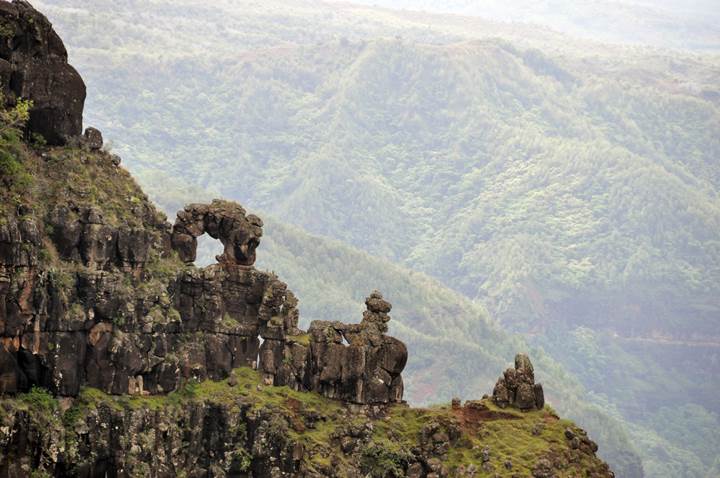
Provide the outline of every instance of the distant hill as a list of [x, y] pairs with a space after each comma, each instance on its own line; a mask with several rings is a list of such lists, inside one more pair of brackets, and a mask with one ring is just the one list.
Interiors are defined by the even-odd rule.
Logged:
[[[37, 6], [45, 9], [69, 43], [72, 58], [90, 84], [88, 119], [111, 137], [126, 163], [160, 203], [178, 205], [199, 190], [205, 195], [229, 197], [308, 232], [345, 243], [317, 239], [316, 262], [329, 274], [350, 259], [334, 250], [351, 246], [377, 258], [379, 270], [398, 267], [403, 272], [386, 286], [406, 291], [394, 282], [414, 270], [428, 291], [447, 286], [438, 298], [463, 303], [459, 327], [439, 327], [426, 322], [402, 323], [406, 340], [419, 346], [429, 335], [453, 344], [459, 334], [482, 344], [489, 317], [547, 351], [591, 391], [607, 413], [628, 420], [649, 476], [703, 476], [714, 464], [713, 446], [720, 444], [718, 432], [692, 435], [693, 423], [717, 424], [719, 379], [717, 359], [720, 285], [720, 164], [720, 61], [712, 56], [603, 45], [520, 24], [503, 24], [470, 17], [436, 16], [316, 2], [124, 2], [63, 0]], [[297, 246], [298, 229], [275, 233], [289, 243], [281, 261], [264, 263], [303, 284], [309, 245]], [[416, 382], [435, 392], [487, 385], [437, 375]], [[337, 297], [360, 297], [369, 284], [358, 280], [344, 283]], [[323, 304], [320, 286], [291, 284], [305, 298]], [[432, 310], [399, 307], [397, 317], [427, 317]], [[342, 310], [316, 308], [310, 316], [330, 317]], [[503, 356], [480, 345], [495, 361]], [[323, 261], [337, 253], [342, 259]]]
[[557, 1], [517, 0], [509, 1], [487, 0], [395, 0], [391, 1], [377, 0], [361, 0], [356, 3], [393, 8], [465, 15], [475, 15], [496, 20], [544, 25], [569, 34], [611, 42], [652, 45], [658, 47], [713, 51], [720, 51], [720, 11], [713, 0], [680, 1], [676, 0], [593, 0]]

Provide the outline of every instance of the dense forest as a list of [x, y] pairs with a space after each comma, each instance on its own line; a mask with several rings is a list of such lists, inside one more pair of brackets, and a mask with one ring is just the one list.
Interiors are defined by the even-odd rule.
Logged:
[[602, 453], [622, 476], [635, 476], [641, 459], [645, 476], [712, 476], [719, 444], [720, 310], [720, 90], [720, 61], [715, 55], [595, 44], [532, 26], [314, 2], [124, 2], [59, 0], [35, 2], [55, 23], [90, 88], [86, 121], [102, 129], [131, 171], [170, 214], [186, 202], [220, 196], [236, 200], [269, 220], [259, 257], [262, 266], [274, 270], [299, 294], [303, 319], [359, 317], [361, 297], [380, 286], [395, 305], [393, 328], [410, 346], [415, 362], [409, 365], [408, 397], [417, 403], [487, 393], [494, 373], [523, 341], [544, 358], [551, 400], [598, 436]]

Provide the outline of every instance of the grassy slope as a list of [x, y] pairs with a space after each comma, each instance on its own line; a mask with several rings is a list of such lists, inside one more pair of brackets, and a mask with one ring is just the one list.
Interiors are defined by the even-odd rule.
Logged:
[[[446, 405], [422, 409], [399, 405], [391, 407], [386, 418], [371, 418], [351, 411], [340, 403], [313, 393], [296, 392], [286, 387], [262, 387], [260, 374], [250, 368], [240, 368], [233, 372], [237, 384], [229, 386], [228, 381], [193, 383], [178, 391], [162, 397], [109, 396], [95, 389], [84, 389], [71, 407], [62, 411], [57, 401], [39, 388], [13, 399], [0, 399], [0, 405], [10, 418], [18, 410], [28, 411], [30, 421], [42, 423], [65, 440], [63, 444], [69, 451], [74, 448], [75, 432], [93, 411], [101, 409], [137, 411], [142, 410], [159, 411], [172, 417], [173, 410], [187, 408], [192, 404], [221, 405], [239, 411], [245, 407], [277, 413], [288, 421], [290, 438], [304, 445], [304, 458], [310, 469], [320, 473], [333, 462], [337, 470], [343, 470], [342, 462], [350, 458], [341, 451], [335, 433], [349, 426], [371, 424], [373, 431], [362, 455], [370, 457], [366, 470], [372, 477], [391, 476], [391, 469], [402, 461], [419, 442], [423, 427], [432, 422], [453, 422], [461, 424], [462, 435], [450, 450], [445, 464], [452, 471], [471, 465], [482, 470], [482, 450], [488, 448], [496, 467], [510, 460], [513, 473], [529, 474], [540, 458], [564, 453], [569, 447], [564, 431], [576, 428], [569, 420], [560, 420], [550, 408], [526, 413], [510, 410], [500, 410], [487, 399], [482, 403], [498, 416], [492, 419], [468, 417]], [[559, 477], [577, 476], [598, 463], [586, 455], [578, 455], [580, 459], [569, 462]], [[309, 428], [303, 422], [302, 414], [314, 414], [316, 424]]]

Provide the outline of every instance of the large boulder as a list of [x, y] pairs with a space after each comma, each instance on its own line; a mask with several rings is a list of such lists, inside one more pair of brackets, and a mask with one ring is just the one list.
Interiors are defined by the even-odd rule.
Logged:
[[386, 314], [392, 309], [390, 303], [384, 300], [380, 292], [374, 291], [366, 300], [367, 309], [360, 324], [346, 324], [339, 322], [314, 321], [309, 328], [310, 344], [306, 382], [309, 388], [330, 397], [356, 403], [383, 403], [402, 402], [403, 384], [401, 373], [407, 362], [408, 352], [404, 343], [385, 334], [390, 317]]
[[545, 402], [543, 389], [541, 383], [535, 383], [534, 373], [534, 369], [529, 357], [525, 354], [517, 354], [515, 358], [515, 364], [514, 368], [508, 368], [498, 380], [493, 391], [493, 401], [502, 408], [510, 406], [522, 410], [541, 410], [544, 406]]
[[49, 145], [64, 145], [72, 138], [79, 137], [82, 132], [82, 118], [86, 92], [85, 84], [79, 74], [68, 62], [68, 55], [63, 43], [46, 17], [37, 11], [26, 1], [17, 0], [10, 2], [0, 0], [0, 86], [5, 107], [13, 107], [20, 98], [33, 101], [26, 132], [40, 134]]

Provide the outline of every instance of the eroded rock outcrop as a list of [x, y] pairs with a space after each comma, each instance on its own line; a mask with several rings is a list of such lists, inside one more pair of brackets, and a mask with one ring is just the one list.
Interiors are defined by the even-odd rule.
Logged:
[[510, 406], [523, 410], [539, 410], [543, 408], [545, 403], [543, 389], [541, 383], [535, 383], [534, 369], [528, 356], [524, 354], [518, 354], [515, 358], [515, 364], [514, 368], [508, 368], [498, 380], [493, 391], [493, 401], [499, 406], [503, 408]]
[[91, 207], [69, 204], [58, 206], [49, 211], [45, 221], [49, 228], [48, 232], [56, 250], [62, 259], [73, 262], [77, 262], [96, 269], [111, 270], [118, 268], [125, 271], [136, 270], [142, 267], [148, 260], [152, 247], [160, 242], [167, 242], [169, 235], [169, 225], [156, 219], [155, 212], [143, 205], [135, 206], [128, 212], [139, 217], [143, 222], [144, 226], [134, 227], [126, 225], [114, 225], [106, 219], [100, 207]]
[[[391, 305], [376, 291], [366, 301], [367, 309], [360, 324], [313, 322], [308, 334], [298, 328], [297, 299], [275, 275], [251, 267], [262, 232], [262, 221], [236, 204], [218, 200], [208, 205], [194, 204], [179, 213], [171, 238], [168, 227], [149, 212], [141, 216], [143, 226], [131, 228], [109, 223], [97, 207], [66, 206], [50, 207], [45, 220], [34, 219], [31, 211], [23, 211], [0, 227], [0, 261], [5, 279], [0, 284], [0, 333], [1, 347], [0, 393], [16, 393], [38, 384], [61, 396], [76, 396], [82, 386], [91, 386], [112, 394], [161, 394], [176, 390], [185, 380], [225, 379], [234, 368], [245, 366], [260, 368], [268, 385], [287, 385], [297, 390], [321, 392], [325, 396], [361, 404], [401, 402], [403, 389], [401, 373], [408, 356], [405, 345], [386, 334]], [[218, 264], [202, 269], [169, 264], [177, 269], [161, 281], [154, 274], [155, 263], [177, 251], [184, 261], [194, 259], [197, 237], [205, 232], [226, 244]], [[48, 239], [64, 265], [62, 274], [41, 269], [38, 258]]]
[[191, 263], [195, 261], [197, 252], [197, 238], [205, 233], [216, 239], [220, 240], [224, 247], [224, 253], [215, 259], [222, 263], [245, 265], [249, 266], [255, 263], [255, 250], [259, 244], [262, 233], [262, 220], [254, 215], [247, 215], [244, 209], [240, 205], [228, 201], [214, 200], [210, 205], [200, 204], [191, 204], [178, 213], [172, 234], [172, 245], [184, 262]]
[[310, 337], [309, 364], [306, 381], [309, 389], [318, 391], [329, 397], [337, 398], [354, 403], [383, 403], [398, 402], [402, 400], [403, 384], [401, 373], [407, 361], [407, 348], [402, 342], [385, 334], [391, 306], [378, 291], [374, 291], [366, 301], [367, 309], [360, 324], [345, 324], [337, 322], [314, 321], [309, 328]]
[[50, 145], [62, 145], [82, 134], [82, 116], [86, 92], [85, 84], [79, 74], [68, 62], [68, 55], [63, 43], [46, 17], [39, 13], [27, 1], [17, 0], [10, 2], [0, 0], [0, 88], [6, 105], [14, 105], [18, 99], [27, 99], [33, 102], [27, 127], [28, 132], [40, 134]]

